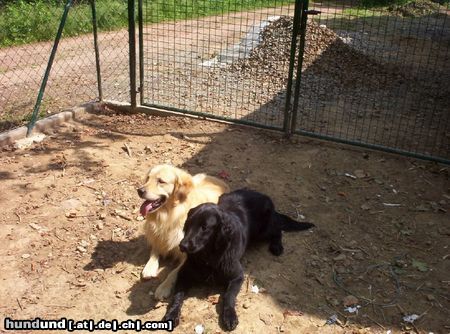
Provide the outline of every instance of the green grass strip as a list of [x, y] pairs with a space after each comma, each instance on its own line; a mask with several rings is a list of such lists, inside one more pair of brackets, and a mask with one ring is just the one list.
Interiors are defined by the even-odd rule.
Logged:
[[[16, 0], [8, 3], [0, 8], [0, 47], [5, 47], [43, 41], [53, 40], [63, 11], [63, 3], [56, 0], [54, 2], [42, 0]], [[194, 18], [231, 12], [235, 12], [268, 7], [276, 7], [296, 2], [295, 0], [281, 1], [259, 0], [162, 0], [156, 1], [144, 0], [144, 12], [145, 23], [153, 23]], [[98, 24], [99, 31], [108, 31], [121, 29], [127, 27], [128, 22], [127, 13], [127, 0], [96, 0]], [[63, 36], [68, 37], [92, 32], [91, 11], [89, 3], [85, 1], [72, 6], [63, 34]]]

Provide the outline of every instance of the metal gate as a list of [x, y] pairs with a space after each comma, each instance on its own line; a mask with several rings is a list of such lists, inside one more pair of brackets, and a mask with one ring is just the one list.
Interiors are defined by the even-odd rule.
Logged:
[[309, 4], [308, 0], [286, 1], [254, 0], [186, 1], [138, 0], [139, 32], [139, 92], [141, 105], [186, 113], [284, 131], [288, 134], [297, 133], [450, 163], [450, 76], [450, 26], [448, 6], [436, 4], [417, 13], [401, 12], [409, 9], [406, 5], [394, 7], [371, 7], [363, 4], [370, 0], [335, 2], [320, 1]]

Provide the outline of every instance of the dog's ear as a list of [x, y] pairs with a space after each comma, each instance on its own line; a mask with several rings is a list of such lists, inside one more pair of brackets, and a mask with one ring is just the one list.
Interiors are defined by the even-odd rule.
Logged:
[[216, 242], [216, 250], [223, 250], [233, 239], [236, 232], [236, 228], [235, 223], [231, 216], [219, 209], [218, 213], [219, 225], [217, 233]]
[[189, 192], [192, 190], [193, 186], [192, 176], [186, 172], [182, 171], [183, 172], [177, 173], [175, 184], [174, 193], [176, 201], [180, 202], [184, 202], [185, 201], [187, 197]]

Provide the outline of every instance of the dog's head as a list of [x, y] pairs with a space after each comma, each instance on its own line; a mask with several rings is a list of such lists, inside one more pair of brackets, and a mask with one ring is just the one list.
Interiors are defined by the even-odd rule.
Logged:
[[180, 169], [170, 165], [157, 165], [148, 172], [144, 185], [137, 189], [139, 197], [145, 200], [140, 209], [141, 214], [145, 217], [147, 214], [151, 213], [168, 204], [175, 205], [186, 200], [189, 192], [193, 188], [192, 180], [192, 176], [186, 172]]
[[204, 203], [190, 210], [184, 227], [184, 237], [180, 243], [180, 250], [188, 254], [193, 254], [203, 250], [214, 252], [219, 249], [223, 248], [224, 244], [232, 235], [232, 231], [229, 231], [229, 225], [224, 214], [217, 204], [210, 203]]

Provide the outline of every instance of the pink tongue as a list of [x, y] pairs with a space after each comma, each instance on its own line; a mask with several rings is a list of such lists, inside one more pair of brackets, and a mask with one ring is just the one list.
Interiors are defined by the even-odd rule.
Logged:
[[150, 201], [146, 201], [141, 205], [140, 210], [141, 215], [145, 217], [147, 214], [152, 208], [152, 202]]

